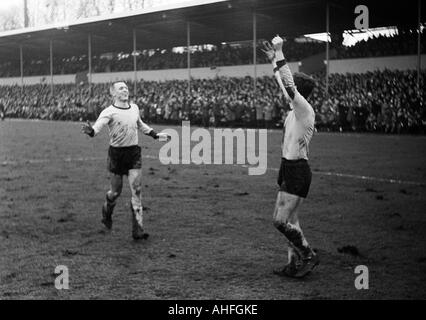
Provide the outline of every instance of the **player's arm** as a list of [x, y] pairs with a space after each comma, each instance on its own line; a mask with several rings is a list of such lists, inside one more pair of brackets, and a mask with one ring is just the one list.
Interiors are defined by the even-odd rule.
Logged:
[[285, 96], [291, 100], [296, 114], [296, 116], [302, 116], [310, 112], [309, 105], [305, 98], [298, 93], [294, 81], [293, 76], [285, 58], [284, 54], [282, 50], [282, 46], [284, 41], [281, 37], [277, 36], [272, 39], [272, 45], [267, 42], [264, 43], [266, 51], [264, 50], [265, 54], [267, 51], [268, 58], [272, 57], [271, 51], [274, 50], [273, 59], [270, 59], [272, 63], [273, 67], [273, 71], [276, 79]]
[[142, 131], [145, 135], [151, 136], [152, 138], [157, 140], [158, 139], [161, 141], [168, 141], [171, 139], [170, 135], [169, 135], [165, 133], [158, 133], [152, 128], [142, 121], [140, 117], [139, 116], [137, 126], [138, 124], [138, 129]]
[[109, 113], [106, 109], [101, 112], [101, 113], [93, 126], [91, 125], [89, 121], [88, 121], [82, 125], [81, 129], [82, 133], [84, 133], [92, 137], [96, 136], [103, 128], [105, 126], [108, 124], [111, 118]]
[[148, 135], [155, 139], [158, 139], [158, 133], [156, 133], [156, 131], [141, 120], [140, 116], [138, 119], [137, 125], [139, 130], [140, 130], [146, 135]]
[[[263, 41], [264, 49], [261, 50], [266, 54], [266, 55], [271, 62], [273, 67], [274, 75], [276, 79], [278, 84], [282, 91], [286, 99], [290, 99], [290, 98], [284, 85], [279, 72], [278, 70], [277, 61], [277, 56], [273, 46], [267, 41]], [[282, 59], [284, 58], [280, 57], [282, 61]]]

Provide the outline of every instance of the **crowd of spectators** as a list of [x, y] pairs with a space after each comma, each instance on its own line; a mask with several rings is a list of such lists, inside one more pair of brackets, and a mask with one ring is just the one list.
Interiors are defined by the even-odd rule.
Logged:
[[[232, 46], [227, 44], [205, 48], [191, 51], [191, 68], [205, 67], [228, 66], [237, 65], [252, 64], [253, 60], [253, 50], [251, 45], [244, 45]], [[147, 50], [140, 51], [137, 57], [137, 70], [149, 70], [187, 68], [187, 52], [178, 52], [172, 51], [172, 47], [167, 49]], [[133, 71], [133, 56], [130, 52], [126, 53], [121, 52], [113, 54], [103, 54], [92, 57], [92, 71], [96, 73], [124, 71]], [[53, 74], [73, 74], [88, 70], [88, 58], [86, 54], [78, 57], [65, 57], [53, 59]], [[289, 61], [296, 61], [320, 52], [325, 50], [325, 45], [317, 42], [309, 42], [301, 43], [294, 41], [288, 41], [286, 44], [286, 56]], [[49, 59], [37, 58], [33, 57], [24, 59], [23, 71], [25, 76], [40, 75], [46, 75], [50, 74], [50, 63]], [[20, 64], [18, 60], [10, 61], [0, 62], [0, 77], [5, 77], [20, 76]], [[258, 49], [256, 62], [259, 64], [268, 63], [267, 59], [263, 53]]]
[[[283, 120], [289, 108], [278, 88], [273, 77], [265, 77], [257, 79], [256, 91], [253, 90], [253, 78], [220, 78], [191, 81], [190, 94], [187, 81], [137, 82], [138, 93], [133, 100], [139, 106], [142, 119], [149, 123], [159, 123], [178, 124], [183, 120], [190, 120], [194, 125], [213, 126], [231, 126], [275, 128], [282, 127]], [[378, 71], [362, 74], [331, 75], [329, 85], [329, 96], [325, 91], [325, 85], [322, 74], [317, 76], [317, 85], [309, 99], [316, 112], [316, 130], [359, 131], [366, 131], [392, 133], [424, 133], [426, 128], [426, 113], [424, 105], [426, 73], [421, 74], [421, 90], [419, 95], [416, 85], [416, 71]], [[90, 89], [85, 85], [55, 85], [53, 96], [50, 86], [41, 84], [29, 86], [0, 86], [0, 104], [4, 104], [6, 117], [12, 117], [55, 120], [94, 121], [100, 111], [111, 103], [107, 84], [93, 84]], [[129, 82], [129, 89], [133, 90], [133, 84]]]
[[[11, 86], [0, 86], [0, 102], [4, 107], [6, 117], [51, 120], [70, 120], [77, 121], [83, 119], [93, 118], [96, 111], [91, 109], [88, 105], [106, 105], [109, 100], [107, 96], [100, 94], [94, 95], [91, 99], [88, 87], [78, 86], [70, 84], [54, 86], [54, 94], [52, 94], [50, 86], [41, 84], [22, 87], [17, 85]], [[102, 90], [100, 86], [97, 90]]]
[[366, 131], [390, 133], [424, 133], [426, 128], [426, 110], [425, 105], [426, 93], [425, 89], [426, 79], [426, 72], [421, 72], [419, 91], [417, 87], [417, 71], [391, 71], [378, 71], [361, 74], [334, 74], [330, 77], [328, 98], [326, 94], [324, 81], [319, 81], [309, 100], [317, 113], [316, 125], [318, 129], [349, 131]]

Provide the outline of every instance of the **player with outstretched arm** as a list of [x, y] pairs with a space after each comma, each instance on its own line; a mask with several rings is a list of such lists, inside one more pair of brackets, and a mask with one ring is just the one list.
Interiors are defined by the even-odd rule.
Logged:
[[282, 159], [278, 179], [279, 191], [277, 196], [273, 219], [274, 225], [288, 240], [288, 264], [281, 269], [273, 271], [277, 275], [302, 278], [312, 271], [319, 263], [318, 255], [312, 250], [305, 237], [300, 226], [298, 215], [299, 207], [307, 196], [311, 182], [312, 174], [308, 162], [308, 147], [314, 132], [315, 113], [312, 107], [306, 100], [315, 86], [315, 80], [303, 73], [297, 73], [293, 76], [282, 51], [283, 41], [281, 37], [277, 36], [272, 39], [272, 45], [268, 42], [264, 42], [265, 53], [272, 63], [275, 77], [285, 97], [289, 100], [291, 109], [285, 120], [282, 147]]
[[122, 191], [123, 176], [127, 174], [131, 191], [131, 201], [130, 206], [132, 214], [132, 236], [135, 240], [148, 238], [148, 234], [144, 232], [143, 225], [143, 209], [141, 201], [141, 149], [138, 144], [138, 130], [140, 130], [145, 134], [162, 141], [170, 140], [170, 136], [164, 133], [157, 133], [140, 119], [139, 110], [137, 105], [129, 102], [129, 89], [124, 81], [113, 82], [110, 88], [110, 93], [113, 98], [113, 104], [103, 110], [93, 126], [88, 122], [81, 127], [82, 132], [92, 137], [96, 136], [100, 132], [104, 126], [108, 126], [110, 138], [110, 145], [108, 153], [108, 169], [111, 175], [110, 179], [111, 183], [110, 189], [106, 195], [106, 200], [102, 208], [102, 222], [108, 229], [112, 229], [112, 215], [116, 202]]

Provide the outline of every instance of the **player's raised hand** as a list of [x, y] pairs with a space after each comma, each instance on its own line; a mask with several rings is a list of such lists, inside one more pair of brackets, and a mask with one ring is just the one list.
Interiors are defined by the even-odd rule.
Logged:
[[263, 44], [263, 49], [261, 49], [266, 55], [271, 62], [275, 57], [275, 52], [273, 47], [268, 41], [264, 41]]
[[94, 130], [89, 121], [88, 120], [85, 124], [84, 122], [81, 128], [81, 132], [90, 136], [93, 136]]
[[272, 45], [274, 50], [277, 51], [281, 51], [282, 49], [282, 48], [284, 41], [285, 40], [278, 35], [276, 35], [272, 40]]

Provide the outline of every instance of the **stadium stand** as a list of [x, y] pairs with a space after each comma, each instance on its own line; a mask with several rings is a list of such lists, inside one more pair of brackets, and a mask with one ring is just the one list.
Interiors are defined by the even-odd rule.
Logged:
[[[390, 36], [379, 35], [358, 42], [353, 46], [348, 47], [340, 46], [335, 46], [337, 53], [336, 58], [340, 59], [373, 57], [407, 55], [413, 55], [417, 54], [417, 33], [407, 30], [399, 30], [397, 34]], [[426, 48], [424, 45], [426, 40], [425, 33], [422, 33], [421, 38], [421, 53], [426, 53]]]
[[[215, 126], [242, 126], [274, 128], [282, 126], [283, 110], [280, 106], [285, 103], [276, 87], [272, 77], [259, 78], [257, 82], [257, 95], [252, 90], [253, 78], [239, 78], [195, 79], [191, 82], [191, 95], [187, 96], [187, 81], [144, 82], [138, 82], [138, 95], [135, 101], [140, 108], [142, 118], [151, 123], [178, 123], [183, 120], [190, 120], [194, 125]], [[326, 97], [324, 79], [323, 75], [316, 75], [318, 84], [309, 100], [317, 112], [316, 124], [318, 130], [383, 132], [388, 133], [426, 133], [425, 90], [419, 98], [416, 91], [416, 73], [412, 71], [387, 71], [362, 74], [330, 75], [330, 96]], [[26, 86], [23, 90], [18, 86], [0, 86], [0, 93], [6, 106], [6, 117], [13, 117], [55, 120], [94, 120], [101, 110], [110, 103], [108, 96], [108, 84], [96, 84], [92, 86], [92, 98], [87, 86], [65, 85], [55, 85], [53, 97], [50, 92], [50, 85], [41, 85]], [[426, 72], [421, 74], [421, 83], [425, 84]], [[19, 100], [14, 98], [20, 96]]]
[[[415, 55], [417, 51], [417, 33], [403, 30], [392, 36], [385, 36], [381, 35], [357, 42], [354, 46], [346, 47], [342, 45], [332, 45], [336, 51], [336, 59], [360, 58], [407, 55]], [[191, 68], [222, 66], [230, 66], [251, 64], [253, 59], [251, 46], [245, 45], [234, 46], [226, 45], [219, 45], [210, 50], [196, 50], [191, 57]], [[160, 49], [143, 50], [138, 58], [137, 70], [155, 70], [181, 68], [187, 68], [187, 53], [175, 53], [170, 48]], [[130, 52], [125, 53], [121, 52], [112, 54], [109, 58], [98, 56], [92, 57], [92, 64], [93, 72], [106, 72], [129, 71], [133, 70], [133, 57]], [[324, 44], [316, 42], [300, 43], [293, 40], [286, 43], [286, 54], [288, 61], [298, 61], [324, 51]], [[54, 74], [71, 74], [88, 70], [87, 55], [82, 55], [54, 59]], [[24, 75], [28, 76], [49, 74], [49, 60], [40, 58], [27, 61], [24, 65]], [[7, 77], [20, 76], [19, 64], [10, 62], [2, 62], [0, 66], [0, 77]], [[269, 63], [260, 50], [257, 59], [257, 64]], [[421, 52], [426, 54], [426, 49], [424, 45], [426, 38], [423, 32], [421, 39]]]
[[[238, 43], [238, 39], [251, 39], [253, 24], [252, 8], [257, 9], [258, 41], [271, 35], [278, 30], [289, 31], [285, 50], [288, 61], [297, 62], [324, 52], [324, 43], [301, 43], [294, 41], [303, 29], [305, 35], [323, 29], [323, 15], [310, 15], [310, 24], [290, 18], [324, 9], [323, 2], [304, 4], [292, 1], [268, 0], [262, 2], [233, 1], [229, 3], [218, 2], [203, 6], [179, 7], [164, 11], [144, 13], [144, 20], [137, 15], [115, 17], [114, 19], [96, 19], [71, 26], [25, 32], [13, 32], [0, 37], [0, 78], [21, 77], [18, 43], [24, 43], [23, 76], [50, 75], [48, 40], [54, 39], [53, 75], [83, 74], [87, 78], [88, 63], [87, 46], [88, 29], [97, 42], [93, 45], [96, 50], [91, 56], [92, 74], [133, 71], [132, 34], [129, 30], [133, 29], [143, 47], [138, 47], [140, 54], [137, 58], [137, 70], [158, 70], [187, 68], [187, 54], [174, 52], [170, 49], [186, 44], [187, 21], [191, 20], [191, 43], [203, 48], [202, 43], [215, 43], [212, 49], [201, 49], [191, 53], [191, 68], [248, 65], [253, 63], [253, 50], [249, 41]], [[404, 71], [382, 69], [370, 72], [330, 74], [328, 95], [325, 91], [324, 73], [315, 74], [319, 84], [309, 99], [317, 113], [317, 130], [366, 131], [393, 133], [425, 132], [425, 70], [421, 73], [419, 86], [421, 90], [417, 91], [417, 73], [412, 69]], [[138, 93], [135, 101], [140, 107], [142, 117], [152, 123], [177, 123], [183, 120], [190, 120], [197, 125], [282, 127], [283, 109], [279, 107], [284, 103], [271, 77], [257, 78], [257, 91], [253, 91], [253, 78], [220, 78], [213, 79], [191, 79], [191, 94], [188, 96], [188, 81], [181, 80], [157, 81], [137, 81]], [[90, 88], [86, 85], [62, 84], [49, 85], [45, 80], [43, 84], [20, 86], [0, 86], [0, 93], [7, 117], [17, 117], [56, 120], [93, 120], [109, 102], [107, 84], [92, 83]], [[405, 8], [390, 8], [380, 18], [382, 25], [405, 25], [395, 37], [377, 37], [357, 43], [354, 47], [343, 47], [332, 42], [333, 59], [341, 59], [409, 55], [416, 53], [417, 34], [406, 30], [414, 30], [411, 15], [391, 15], [390, 11], [399, 12]], [[334, 8], [335, 25], [334, 34], [341, 34], [347, 21], [353, 21], [353, 2]], [[258, 50], [256, 62], [262, 64], [267, 62], [263, 54]], [[369, 7], [374, 8], [377, 4], [368, 0]], [[423, 32], [421, 51], [425, 52]], [[152, 36], [157, 33], [163, 34], [165, 38]]]
[[[252, 64], [253, 60], [252, 47], [247, 45], [240, 45], [237, 47], [226, 45], [216, 46], [211, 50], [197, 50], [191, 56], [191, 68], [226, 66], [230, 66]], [[138, 58], [137, 65], [137, 70], [154, 70], [183, 68], [187, 67], [187, 53], [177, 53], [169, 49], [159, 49], [143, 50]], [[93, 72], [98, 73], [108, 72], [129, 71], [133, 71], [133, 57], [130, 52], [126, 53], [114, 53], [110, 58], [98, 56], [92, 57], [92, 64]], [[324, 51], [324, 44], [316, 42], [299, 43], [295, 41], [289, 41], [286, 45], [286, 53], [288, 61], [296, 61], [320, 52]], [[59, 59], [54, 59], [54, 74], [73, 74], [79, 72], [88, 70], [88, 63], [86, 54], [81, 56], [75, 56]], [[24, 76], [45, 75], [49, 74], [49, 59], [32, 59], [24, 65]], [[0, 77], [8, 77], [19, 76], [20, 70], [19, 64], [6, 62], [0, 65]], [[270, 63], [259, 49], [257, 57], [257, 63], [259, 64]]]

